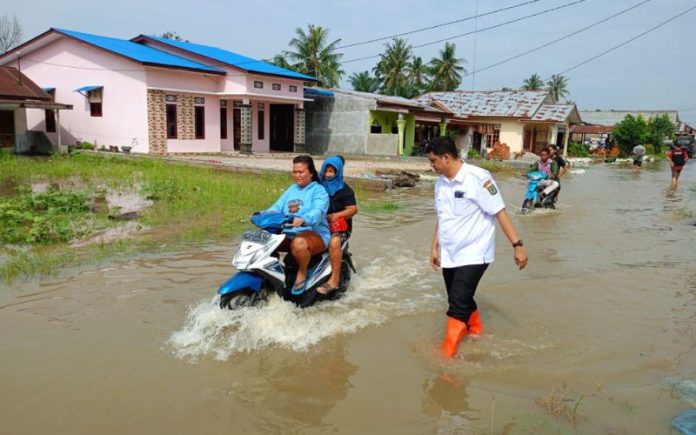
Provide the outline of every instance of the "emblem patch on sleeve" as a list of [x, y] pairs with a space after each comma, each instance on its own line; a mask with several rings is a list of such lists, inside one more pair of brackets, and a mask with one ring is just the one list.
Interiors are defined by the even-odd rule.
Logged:
[[495, 195], [499, 192], [498, 191], [496, 187], [491, 180], [487, 180], [484, 184], [483, 186], [490, 194], [491, 195]]

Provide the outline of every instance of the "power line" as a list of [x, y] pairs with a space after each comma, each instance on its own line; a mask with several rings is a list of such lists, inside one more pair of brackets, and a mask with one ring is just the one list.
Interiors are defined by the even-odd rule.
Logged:
[[469, 75], [479, 73], [527, 55], [566, 39], [597, 26], [619, 16], [639, 7], [651, 1], [652, 0], [645, 0], [637, 4], [605, 18], [592, 24], [588, 25], [568, 34], [536, 47], [492, 64], [480, 69], [472, 71], [472, 73], [466, 74], [464, 75], [465, 77]]
[[[479, 29], [478, 30], [464, 33], [417, 45], [410, 47], [414, 49], [436, 44], [470, 35], [476, 33], [501, 27], [510, 24], [518, 22], [558, 10], [578, 4], [588, 0], [576, 0], [553, 8], [547, 9], [539, 12], [504, 22], [491, 26]], [[382, 54], [377, 54], [348, 60], [341, 63], [344, 64], [380, 57]]]
[[696, 9], [696, 4], [678, 14], [656, 25], [611, 48], [604, 51], [597, 55], [591, 57], [577, 64], [558, 73], [559, 75], [564, 74], [586, 64], [619, 48], [661, 27], [671, 22], [693, 10]]
[[476, 11], [475, 15], [447, 22], [434, 25], [400, 33], [390, 35], [369, 40], [358, 42], [336, 47], [336, 49], [343, 49], [372, 43], [395, 38], [434, 29], [486, 16], [505, 11], [541, 1], [542, 0], [530, 0], [507, 7], [480, 14]]

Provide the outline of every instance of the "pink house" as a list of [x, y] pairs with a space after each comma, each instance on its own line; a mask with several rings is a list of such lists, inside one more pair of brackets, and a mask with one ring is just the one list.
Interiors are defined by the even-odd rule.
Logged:
[[[238, 151], [242, 152], [303, 151], [305, 143], [304, 84], [317, 79], [215, 47], [142, 35], [128, 41], [61, 29], [50, 29], [0, 57], [0, 65], [14, 66], [44, 89], [51, 89], [56, 100], [73, 106], [73, 110], [62, 114], [60, 131], [46, 134], [56, 144], [59, 136], [63, 144], [86, 140], [99, 146], [132, 146], [132, 152], [160, 154], [170, 153]], [[29, 130], [46, 130], [46, 116], [37, 111], [26, 116]]]

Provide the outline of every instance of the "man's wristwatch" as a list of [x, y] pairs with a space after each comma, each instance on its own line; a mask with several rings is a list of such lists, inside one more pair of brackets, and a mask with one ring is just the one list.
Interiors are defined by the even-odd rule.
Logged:
[[520, 238], [519, 240], [513, 243], [512, 245], [513, 249], [515, 247], [520, 247], [524, 246], [523, 242]]

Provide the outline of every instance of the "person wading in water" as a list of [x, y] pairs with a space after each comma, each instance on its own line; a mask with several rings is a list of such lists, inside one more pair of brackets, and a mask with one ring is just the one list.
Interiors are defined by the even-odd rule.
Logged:
[[482, 324], [474, 297], [479, 282], [489, 264], [494, 261], [495, 247], [495, 224], [496, 220], [512, 245], [514, 252], [513, 258], [519, 269], [524, 269], [528, 260], [527, 254], [506, 210], [500, 193], [489, 172], [481, 168], [462, 162], [453, 140], [448, 137], [438, 137], [431, 142], [428, 149], [428, 158], [433, 169], [440, 175], [435, 185], [435, 205], [437, 220], [431, 247], [430, 263], [434, 271], [441, 267], [448, 298], [447, 327], [442, 349], [445, 356], [450, 358], [455, 355], [459, 343], [467, 333], [482, 334]]

